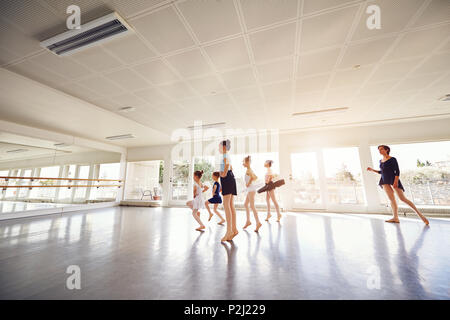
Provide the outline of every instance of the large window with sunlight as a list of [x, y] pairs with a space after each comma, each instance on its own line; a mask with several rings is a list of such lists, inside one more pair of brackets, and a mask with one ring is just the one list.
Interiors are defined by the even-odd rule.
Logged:
[[361, 167], [358, 149], [357, 147], [351, 147], [347, 148], [340, 148], [324, 149], [323, 152], [328, 199], [331, 204], [365, 204], [365, 198], [361, 175]]
[[[75, 187], [74, 196], [74, 201], [79, 202], [84, 202], [86, 198], [87, 188], [85, 187]], [[77, 178], [80, 179], [87, 179], [89, 178], [90, 166], [88, 165], [81, 165], [83, 166], [79, 166], [78, 171], [79, 169]], [[88, 185], [92, 182], [81, 180], [80, 181], [76, 181], [76, 185]]]
[[[58, 180], [44, 179], [36, 180], [35, 186], [30, 193], [30, 197], [36, 199], [47, 199], [51, 200], [55, 198], [56, 188], [52, 187], [58, 184]], [[60, 166], [52, 166], [50, 167], [44, 167], [40, 169], [39, 178], [58, 178], [59, 174]]]
[[[74, 188], [70, 188], [64, 187], [59, 189], [58, 198], [61, 202], [71, 202]], [[64, 166], [62, 178], [74, 178], [75, 176], [76, 169], [76, 165], [66, 165], [67, 166]], [[60, 183], [63, 185], [70, 185], [74, 181], [64, 180]]]
[[171, 200], [176, 201], [186, 201], [188, 198], [188, 194], [189, 174], [190, 166], [188, 161], [179, 161], [173, 163], [172, 167], [171, 190]]
[[149, 161], [129, 162], [127, 165], [127, 176], [125, 190], [125, 199], [132, 200], [162, 200], [162, 190], [164, 162], [159, 160], [154, 161]]
[[[390, 155], [396, 158], [399, 164], [400, 170], [400, 178], [405, 189], [405, 195], [417, 205], [442, 206], [450, 206], [450, 141], [444, 141], [440, 142], [435, 142], [404, 144], [390, 145], [391, 150]], [[381, 158], [377, 146], [372, 146], [371, 151], [374, 169], [379, 169], [379, 162]], [[382, 190], [379, 191], [381, 203], [388, 203], [388, 199]]]
[[304, 152], [302, 153], [295, 153], [291, 154], [292, 184], [292, 188], [294, 200], [294, 207], [306, 207], [310, 206], [315, 207], [322, 203], [319, 181], [317, 157], [315, 152]]
[[[120, 163], [106, 163], [104, 164], [97, 165], [98, 175], [95, 179], [100, 179], [115, 180], [119, 179], [120, 175]], [[90, 191], [90, 199], [95, 200], [108, 201], [115, 200], [118, 191], [118, 187], [92, 187]], [[118, 183], [117, 181], [100, 181], [96, 183], [99, 185], [114, 185]], [[90, 185], [95, 185], [95, 183], [91, 181]]]

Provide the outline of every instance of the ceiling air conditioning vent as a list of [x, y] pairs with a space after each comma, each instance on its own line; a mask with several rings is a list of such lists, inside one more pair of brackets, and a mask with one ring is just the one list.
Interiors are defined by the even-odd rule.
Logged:
[[132, 29], [116, 12], [112, 13], [82, 25], [80, 29], [74, 29], [55, 36], [39, 43], [41, 46], [60, 56], [68, 55], [81, 50], [129, 33]]

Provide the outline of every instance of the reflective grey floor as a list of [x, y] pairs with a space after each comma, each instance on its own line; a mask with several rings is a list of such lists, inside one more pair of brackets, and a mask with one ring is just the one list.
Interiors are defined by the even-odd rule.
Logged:
[[[450, 220], [430, 218], [431, 227], [427, 228], [417, 219], [403, 218], [400, 225], [383, 223], [384, 216], [302, 213], [285, 214], [281, 224], [265, 222], [258, 235], [253, 230], [253, 224], [248, 232], [240, 230], [234, 242], [223, 244], [219, 242], [225, 231], [225, 227], [219, 226], [214, 217], [203, 233], [195, 231], [195, 222], [187, 209], [116, 207], [40, 218], [5, 221], [0, 223], [0, 298], [5, 299], [449, 299], [450, 259]], [[81, 272], [81, 290], [67, 290], [66, 285], [66, 268], [70, 265], [79, 265]], [[246, 214], [238, 211], [238, 223], [242, 227]]]

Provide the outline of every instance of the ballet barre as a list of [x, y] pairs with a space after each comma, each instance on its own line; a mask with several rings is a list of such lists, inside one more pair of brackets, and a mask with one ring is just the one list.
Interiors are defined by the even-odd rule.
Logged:
[[81, 187], [86, 188], [93, 187], [97, 188], [104, 187], [117, 187], [119, 188], [123, 185], [2, 185], [1, 187], [0, 185], [0, 189], [5, 190], [8, 188], [27, 188], [31, 190], [31, 189], [36, 188], [67, 188], [69, 189], [73, 187]]
[[111, 182], [115, 181], [116, 182], [122, 182], [122, 180], [114, 179], [91, 179], [71, 178], [57, 178], [37, 177], [26, 177], [0, 176], [0, 179], [4, 179], [5, 181], [12, 180], [32, 180], [30, 181], [39, 180], [62, 180], [71, 182], [72, 181], [93, 181], [100, 182], [100, 181], [107, 182], [105, 181]]

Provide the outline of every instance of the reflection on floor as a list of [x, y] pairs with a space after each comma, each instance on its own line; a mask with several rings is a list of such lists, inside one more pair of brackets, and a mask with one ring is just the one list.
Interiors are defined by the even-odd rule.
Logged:
[[[449, 299], [450, 252], [449, 248], [450, 220], [430, 218], [431, 228], [424, 227], [420, 220], [404, 218], [399, 225], [383, 223], [384, 216], [302, 213], [285, 214], [281, 224], [265, 222], [258, 235], [253, 230], [253, 224], [248, 231], [241, 231], [233, 243], [219, 243], [226, 228], [218, 225], [215, 217], [208, 223], [205, 233], [194, 232], [195, 223], [189, 211], [182, 208], [149, 208], [115, 207], [55, 216], [7, 221], [0, 224], [0, 298], [26, 299]], [[68, 265], [79, 265], [81, 272], [81, 290], [68, 290], [66, 286]], [[238, 215], [239, 227], [245, 222], [245, 213], [241, 211]]]
[[51, 203], [37, 203], [18, 201], [0, 201], [0, 213], [9, 213], [26, 211], [37, 210], [57, 208], [73, 206], [74, 204]]

